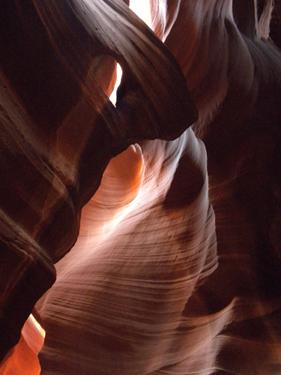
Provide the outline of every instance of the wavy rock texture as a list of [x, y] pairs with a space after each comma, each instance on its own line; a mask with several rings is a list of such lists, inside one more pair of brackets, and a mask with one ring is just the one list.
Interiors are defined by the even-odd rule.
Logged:
[[[54, 281], [54, 262], [57, 275], [56, 282], [36, 305], [46, 332], [45, 344], [39, 356], [42, 374], [112, 374], [123, 375], [176, 374], [181, 375], [200, 374], [277, 375], [281, 370], [280, 210], [281, 206], [280, 99], [281, 55], [270, 39], [278, 43], [279, 2], [243, 0], [157, 0], [145, 1], [150, 7], [150, 26], [155, 34], [133, 14], [125, 3], [117, 0], [27, 1], [6, 0], [0, 21], [1, 81], [1, 170], [4, 182], [1, 187], [1, 241], [3, 245], [3, 262], [10, 270], [1, 276], [1, 351], [3, 356], [18, 339], [20, 330], [36, 302]], [[122, 66], [123, 76], [115, 108], [108, 99], [115, 82], [115, 60]], [[36, 341], [35, 328], [28, 330], [29, 319], [21, 335], [30, 349]], [[10, 375], [7, 365], [10, 355], [0, 368], [1, 374]], [[33, 360], [40, 348], [39, 344], [33, 346]], [[38, 374], [37, 362], [29, 373]], [[11, 355], [16, 356], [21, 341]], [[16, 13], [20, 22], [13, 22]]]
[[[1, 3], [0, 41], [1, 61], [0, 163], [1, 175], [0, 213], [1, 223], [1, 306], [0, 330], [3, 338], [0, 349], [0, 358], [19, 340], [21, 327], [38, 299], [54, 282], [55, 274], [53, 263], [59, 260], [74, 245], [78, 234], [81, 209], [97, 189], [104, 169], [112, 156], [139, 140], [156, 138], [173, 139], [183, 132], [195, 119], [196, 112], [188, 92], [181, 72], [172, 56], [156, 37], [146, 29], [123, 2], [98, 1], [94, 2], [66, 1], [26, 1], [8, 0]], [[117, 109], [108, 100], [116, 59], [120, 62], [127, 79]], [[113, 34], [112, 29], [115, 19], [119, 20]], [[160, 103], [164, 105], [165, 111], [161, 109]]]
[[[143, 145], [135, 150], [131, 147], [110, 163], [96, 196], [85, 208], [82, 215], [80, 236], [72, 252], [58, 264], [58, 278], [54, 287], [48, 294], [40, 310], [48, 333], [42, 355], [42, 365], [46, 373], [82, 371], [91, 374], [94, 368], [96, 373], [141, 374], [151, 373], [180, 361], [194, 351], [203, 349], [205, 341], [198, 338], [205, 334], [215, 336], [216, 326], [207, 324], [197, 338], [196, 323], [184, 316], [185, 305], [200, 282], [217, 267], [214, 215], [208, 200], [208, 186], [206, 176], [206, 155], [202, 144], [190, 130], [177, 141], [168, 143], [157, 141]], [[129, 158], [131, 163], [130, 175], [120, 169], [120, 158]], [[191, 175], [180, 189], [182, 178], [188, 170]], [[76, 354], [78, 346], [82, 356]], [[81, 339], [78, 344], [76, 338], [78, 334]], [[190, 341], [192, 335], [196, 340]]]

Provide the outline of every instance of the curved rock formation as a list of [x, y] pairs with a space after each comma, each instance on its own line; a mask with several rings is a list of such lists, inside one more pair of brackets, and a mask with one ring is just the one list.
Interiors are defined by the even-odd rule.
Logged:
[[[78, 234], [81, 209], [97, 189], [103, 172], [111, 157], [138, 140], [156, 138], [171, 139], [179, 135], [195, 119], [196, 111], [191, 101], [182, 75], [174, 59], [155, 36], [144, 27], [123, 2], [97, 1], [92, 2], [68, 1], [26, 1], [8, 0], [1, 3], [0, 41], [1, 61], [1, 120], [0, 139], [1, 157], [0, 161], [1, 177], [1, 261], [5, 270], [1, 277], [1, 304], [3, 308], [0, 323], [2, 341], [0, 351], [2, 357], [19, 338], [20, 330], [37, 300], [54, 282], [55, 275], [53, 263], [57, 261], [73, 246]], [[114, 59], [119, 61], [127, 78], [118, 107], [114, 108], [108, 99], [114, 66]], [[112, 30], [116, 16], [119, 20], [113, 35]], [[164, 111], [160, 108], [159, 101], [166, 107]], [[133, 28], [139, 32], [128, 33]]]
[[[191, 340], [197, 325], [184, 316], [185, 306], [197, 287], [217, 266], [214, 214], [209, 205], [206, 171], [206, 157], [203, 145], [195, 137], [192, 131], [188, 131], [179, 140], [167, 143], [159, 141], [143, 144], [141, 149], [125, 151], [124, 156], [132, 158], [128, 153], [138, 153], [131, 168], [129, 179], [124, 178], [123, 171], [107, 172], [102, 181], [96, 197], [89, 202], [82, 214], [80, 236], [74, 248], [58, 265], [58, 277], [56, 283], [45, 299], [40, 309], [47, 332], [45, 346], [41, 354], [43, 373], [49, 374], [66, 372], [70, 374], [79, 370], [86, 374], [91, 374], [93, 370], [100, 374], [148, 374], [178, 362], [190, 354], [188, 348], [203, 350], [206, 341], [196, 339], [197, 344]], [[215, 335], [215, 328], [208, 325], [202, 331], [201, 335], [208, 334]], [[81, 340], [75, 341], [78, 334]], [[112, 164], [119, 161], [112, 159]]]
[[[194, 374], [277, 375], [281, 370], [281, 274], [280, 270], [281, 196], [280, 108], [281, 54], [272, 42], [278, 43], [280, 4], [271, 0], [148, 0], [146, 16], [152, 31], [120, 0], [4, 1], [0, 21], [1, 80], [0, 117], [1, 222], [2, 264], [8, 265], [0, 276], [2, 311], [0, 323], [2, 358], [19, 338], [21, 328], [35, 305], [46, 333], [45, 342], [39, 356], [42, 374], [134, 375], [171, 374], [185, 375]], [[42, 337], [30, 315], [22, 331], [22, 338], [1, 364], [0, 374], [20, 375], [15, 363], [31, 375], [40, 373], [37, 354], [42, 344]], [[114, 87], [116, 61], [122, 66], [123, 75], [115, 107], [108, 98]], [[137, 10], [137, 2], [132, 2], [133, 9]], [[29, 367], [23, 362], [30, 357]]]

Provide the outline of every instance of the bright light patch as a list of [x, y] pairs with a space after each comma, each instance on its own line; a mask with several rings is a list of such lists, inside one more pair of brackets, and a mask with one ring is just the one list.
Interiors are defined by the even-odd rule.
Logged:
[[113, 91], [112, 92], [109, 98], [112, 103], [115, 107], [116, 104], [117, 98], [117, 90], [121, 82], [122, 76], [122, 69], [120, 65], [118, 64], [117, 63], [116, 70], [116, 80]]
[[43, 346], [46, 333], [42, 326], [39, 323], [31, 313], [30, 315], [22, 329], [22, 335], [25, 341], [30, 348], [35, 354], [39, 353], [39, 352]]
[[151, 11], [150, 4], [150, 0], [130, 0], [130, 8], [139, 16], [137, 17], [141, 18], [151, 29], [152, 25]]
[[[152, 28], [152, 20], [151, 15], [150, 0], [130, 0], [130, 7], [135, 14], [140, 18], [151, 28]], [[116, 82], [113, 90], [109, 98], [112, 103], [115, 107], [116, 104], [117, 98], [117, 90], [121, 82], [122, 76], [122, 70], [121, 66], [117, 63], [116, 72]]]

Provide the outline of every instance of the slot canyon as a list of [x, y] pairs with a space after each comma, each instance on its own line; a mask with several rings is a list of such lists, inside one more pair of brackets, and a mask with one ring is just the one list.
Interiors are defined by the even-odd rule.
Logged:
[[0, 359], [0, 375], [281, 375], [281, 0], [0, 0]]

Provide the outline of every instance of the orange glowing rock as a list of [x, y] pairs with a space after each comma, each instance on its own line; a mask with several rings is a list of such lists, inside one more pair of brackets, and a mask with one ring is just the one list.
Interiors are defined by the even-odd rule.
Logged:
[[36, 320], [32, 314], [30, 316], [23, 327], [21, 336], [20, 340], [16, 346], [8, 353], [6, 357], [0, 365], [0, 375], [40, 375], [41, 369], [38, 358], [38, 355], [44, 344], [45, 332], [38, 322]]

